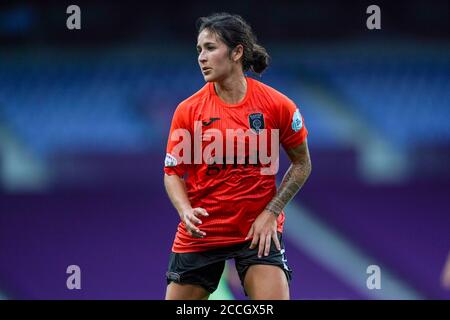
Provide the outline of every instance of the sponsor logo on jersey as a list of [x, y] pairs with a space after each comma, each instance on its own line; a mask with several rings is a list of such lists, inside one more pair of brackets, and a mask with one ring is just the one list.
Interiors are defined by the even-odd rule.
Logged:
[[303, 126], [302, 116], [301, 115], [299, 110], [298, 109], [294, 112], [292, 122], [292, 129], [296, 132], [300, 130]]
[[218, 173], [222, 169], [230, 168], [226, 165], [233, 165], [233, 169], [239, 166], [248, 167], [260, 167], [261, 175], [275, 175], [279, 167], [278, 154], [279, 156], [279, 129], [273, 129], [269, 130], [265, 128], [264, 118], [262, 113], [254, 113], [248, 117], [251, 128], [245, 129], [225, 129], [224, 131], [213, 128], [202, 128], [202, 121], [194, 121], [194, 129], [193, 136], [189, 130], [182, 128], [175, 129], [171, 134], [170, 140], [174, 141], [178, 141], [166, 155], [165, 164], [166, 167], [171, 167], [182, 164], [206, 164], [208, 167], [207, 175], [213, 175]]
[[208, 126], [212, 124], [214, 122], [218, 120], [220, 120], [220, 118], [216, 117], [210, 117], [210, 120], [208, 121], [202, 121], [203, 126]]

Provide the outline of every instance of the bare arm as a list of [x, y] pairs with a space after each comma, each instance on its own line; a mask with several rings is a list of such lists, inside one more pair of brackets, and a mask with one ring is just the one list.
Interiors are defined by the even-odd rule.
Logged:
[[192, 208], [188, 198], [184, 179], [181, 178], [177, 175], [172, 175], [164, 174], [164, 182], [167, 193], [173, 205], [177, 211], [181, 218], [182, 212], [186, 211]]
[[311, 162], [308, 147], [306, 139], [305, 142], [294, 148], [286, 150], [288, 156], [292, 162], [284, 177], [275, 197], [270, 202], [266, 207], [266, 210], [270, 211], [277, 216], [280, 214], [283, 209], [301, 188], [311, 173]]
[[286, 173], [276, 194], [252, 225], [248, 233], [246, 238], [253, 237], [250, 247], [252, 249], [259, 245], [258, 252], [259, 258], [264, 254], [266, 257], [269, 253], [271, 240], [273, 240], [277, 249], [282, 250], [277, 235], [277, 218], [287, 203], [291, 200], [304, 184], [308, 177], [311, 171], [311, 163], [307, 144], [307, 140], [304, 143], [294, 148], [286, 150], [287, 153], [292, 163]]
[[185, 225], [187, 230], [192, 236], [197, 237], [203, 237], [207, 234], [200, 230], [195, 224], [200, 224], [203, 222], [197, 217], [200, 215], [204, 216], [208, 216], [208, 213], [202, 208], [192, 208], [189, 199], [188, 199], [186, 187], [184, 179], [183, 179], [176, 175], [171, 175], [165, 174], [164, 179], [165, 188], [168, 195], [173, 205], [176, 209], [179, 215], [181, 220]]

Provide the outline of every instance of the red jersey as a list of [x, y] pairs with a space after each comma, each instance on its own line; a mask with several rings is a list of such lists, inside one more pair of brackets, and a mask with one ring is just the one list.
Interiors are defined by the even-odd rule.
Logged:
[[[213, 82], [208, 83], [200, 90], [189, 98], [179, 104], [174, 114], [170, 131], [164, 170], [167, 175], [176, 174], [185, 178], [188, 197], [193, 208], [202, 207], [209, 213], [209, 217], [199, 216], [203, 223], [198, 227], [207, 234], [204, 238], [194, 238], [188, 234], [182, 222], [179, 223], [172, 250], [177, 253], [203, 251], [244, 242], [251, 225], [276, 194], [276, 181], [275, 174], [262, 173], [262, 169], [274, 164], [264, 162], [259, 157], [262, 148], [266, 148], [267, 155], [276, 156], [271, 154], [275, 142], [277, 147], [281, 144], [286, 149], [295, 147], [303, 143], [308, 133], [298, 108], [289, 98], [272, 88], [256, 80], [246, 77], [247, 89], [244, 99], [239, 104], [225, 104], [216, 93]], [[282, 233], [285, 216], [283, 211], [277, 219], [278, 231]], [[246, 132], [240, 140], [231, 134]], [[180, 153], [181, 141], [185, 147]], [[212, 148], [213, 141], [218, 148]], [[180, 138], [182, 132], [186, 137]], [[240, 141], [242, 149], [238, 147]], [[276, 130], [278, 137], [274, 134]], [[223, 153], [218, 152], [220, 148]]]

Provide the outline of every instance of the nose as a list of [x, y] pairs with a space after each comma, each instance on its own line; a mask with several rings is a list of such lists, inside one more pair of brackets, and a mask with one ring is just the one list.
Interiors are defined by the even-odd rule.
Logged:
[[207, 61], [205, 51], [203, 50], [199, 53], [198, 57], [198, 61], [201, 63], [203, 63]]

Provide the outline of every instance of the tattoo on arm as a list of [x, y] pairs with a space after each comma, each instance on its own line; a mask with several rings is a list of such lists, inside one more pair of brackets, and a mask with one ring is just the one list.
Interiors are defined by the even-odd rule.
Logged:
[[277, 216], [278, 216], [287, 204], [301, 188], [309, 176], [311, 171], [311, 163], [307, 143], [306, 141], [298, 147], [287, 150], [286, 151], [292, 163], [284, 176], [276, 195], [266, 207], [265, 209], [272, 212]]

